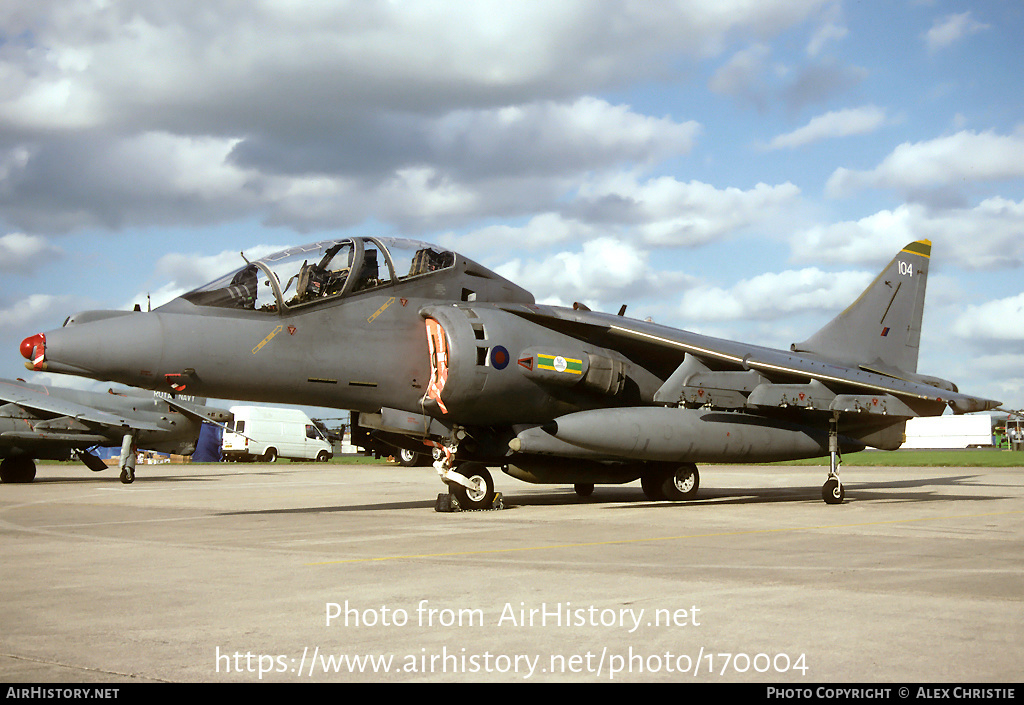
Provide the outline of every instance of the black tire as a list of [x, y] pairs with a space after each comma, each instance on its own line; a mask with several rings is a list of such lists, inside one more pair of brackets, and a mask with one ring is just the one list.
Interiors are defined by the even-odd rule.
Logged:
[[316, 462], [321, 463], [327, 463], [331, 459], [331, 455], [326, 451], [320, 451], [317, 456]]
[[260, 458], [261, 461], [265, 463], [274, 463], [278, 458], [278, 454], [276, 449], [272, 447], [268, 447], [265, 452]]
[[471, 490], [457, 483], [450, 483], [450, 490], [462, 508], [470, 510], [491, 509], [495, 496], [495, 489], [493, 480], [488, 470], [483, 464], [474, 462], [460, 464], [455, 470], [467, 478], [476, 485], [476, 489]]
[[36, 473], [36, 468], [33, 458], [26, 456], [18, 456], [5, 459], [0, 463], [0, 481], [7, 483], [30, 483], [34, 480]]
[[699, 471], [693, 463], [682, 465], [666, 475], [662, 483], [661, 490], [666, 499], [672, 501], [683, 501], [692, 499], [696, 496], [699, 486]]
[[828, 504], [840, 504], [844, 501], [845, 495], [845, 488], [837, 478], [831, 477], [824, 484], [821, 491], [822, 499]]
[[645, 474], [641, 478], [641, 485], [645, 495], [649, 500], [656, 501], [666, 500], [663, 489], [664, 475], [660, 473]]
[[593, 483], [576, 483], [574, 486], [574, 490], [577, 495], [581, 497], [588, 497], [593, 494], [595, 487]]
[[582, 497], [590, 497], [594, 492], [594, 483], [578, 483], [572, 486], [572, 488], [575, 492]]
[[424, 459], [422, 455], [410, 450], [402, 448], [397, 452], [396, 459], [400, 466], [411, 467], [420, 466], [424, 464]]

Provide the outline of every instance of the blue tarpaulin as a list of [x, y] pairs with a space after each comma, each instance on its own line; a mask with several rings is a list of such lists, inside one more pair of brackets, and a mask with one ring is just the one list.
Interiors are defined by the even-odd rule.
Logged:
[[197, 444], [196, 450], [192, 456], [192, 462], [220, 462], [222, 459], [222, 428], [208, 423], [203, 423]]

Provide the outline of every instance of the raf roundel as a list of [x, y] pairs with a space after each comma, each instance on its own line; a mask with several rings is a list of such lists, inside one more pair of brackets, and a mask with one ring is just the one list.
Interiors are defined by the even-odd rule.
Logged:
[[492, 348], [491, 355], [491, 363], [492, 367], [498, 370], [503, 370], [509, 363], [511, 358], [506, 348], [499, 345]]

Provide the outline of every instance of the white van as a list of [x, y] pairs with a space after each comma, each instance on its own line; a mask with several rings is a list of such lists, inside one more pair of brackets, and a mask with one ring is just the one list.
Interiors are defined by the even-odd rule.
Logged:
[[235, 417], [231, 429], [223, 434], [222, 450], [225, 460], [243, 460], [248, 461], [259, 459], [265, 462], [274, 462], [278, 457], [296, 460], [313, 460], [326, 463], [332, 456], [332, 446], [319, 429], [302, 410], [251, 406], [234, 406], [229, 408]]

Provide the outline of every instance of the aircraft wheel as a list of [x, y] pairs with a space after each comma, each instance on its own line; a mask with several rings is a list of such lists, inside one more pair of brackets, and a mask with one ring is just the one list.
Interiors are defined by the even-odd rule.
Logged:
[[588, 497], [593, 494], [595, 487], [593, 483], [576, 483], [574, 486], [574, 490], [577, 495], [583, 497]]
[[421, 454], [404, 448], [399, 450], [397, 457], [398, 464], [405, 467], [412, 467], [422, 465], [422, 459]]
[[823, 500], [829, 504], [839, 504], [844, 501], [845, 493], [845, 489], [836, 477], [831, 477], [823, 484], [821, 493]]
[[665, 480], [664, 476], [659, 473], [653, 473], [651, 474], [646, 474], [641, 477], [641, 485], [645, 495], [649, 500], [658, 501], [666, 499], [663, 488], [663, 484]]
[[694, 499], [699, 487], [699, 472], [695, 464], [689, 463], [680, 466], [666, 476], [662, 482], [661, 491], [665, 498], [672, 501], [680, 501]]
[[121, 472], [119, 477], [121, 482], [124, 484], [130, 484], [134, 482], [135, 478], [135, 472], [134, 468], [124, 468]]
[[456, 471], [464, 476], [474, 485], [473, 490], [457, 483], [450, 484], [451, 491], [464, 509], [490, 509], [495, 497], [495, 487], [491, 475], [485, 466], [479, 463], [471, 462], [457, 466]]
[[36, 473], [36, 467], [34, 461], [31, 457], [23, 456], [18, 456], [5, 459], [0, 463], [0, 481], [7, 483], [30, 483], [34, 480]]
[[261, 461], [267, 463], [275, 463], [278, 457], [277, 450], [272, 447], [268, 447], [265, 452], [261, 458]]

